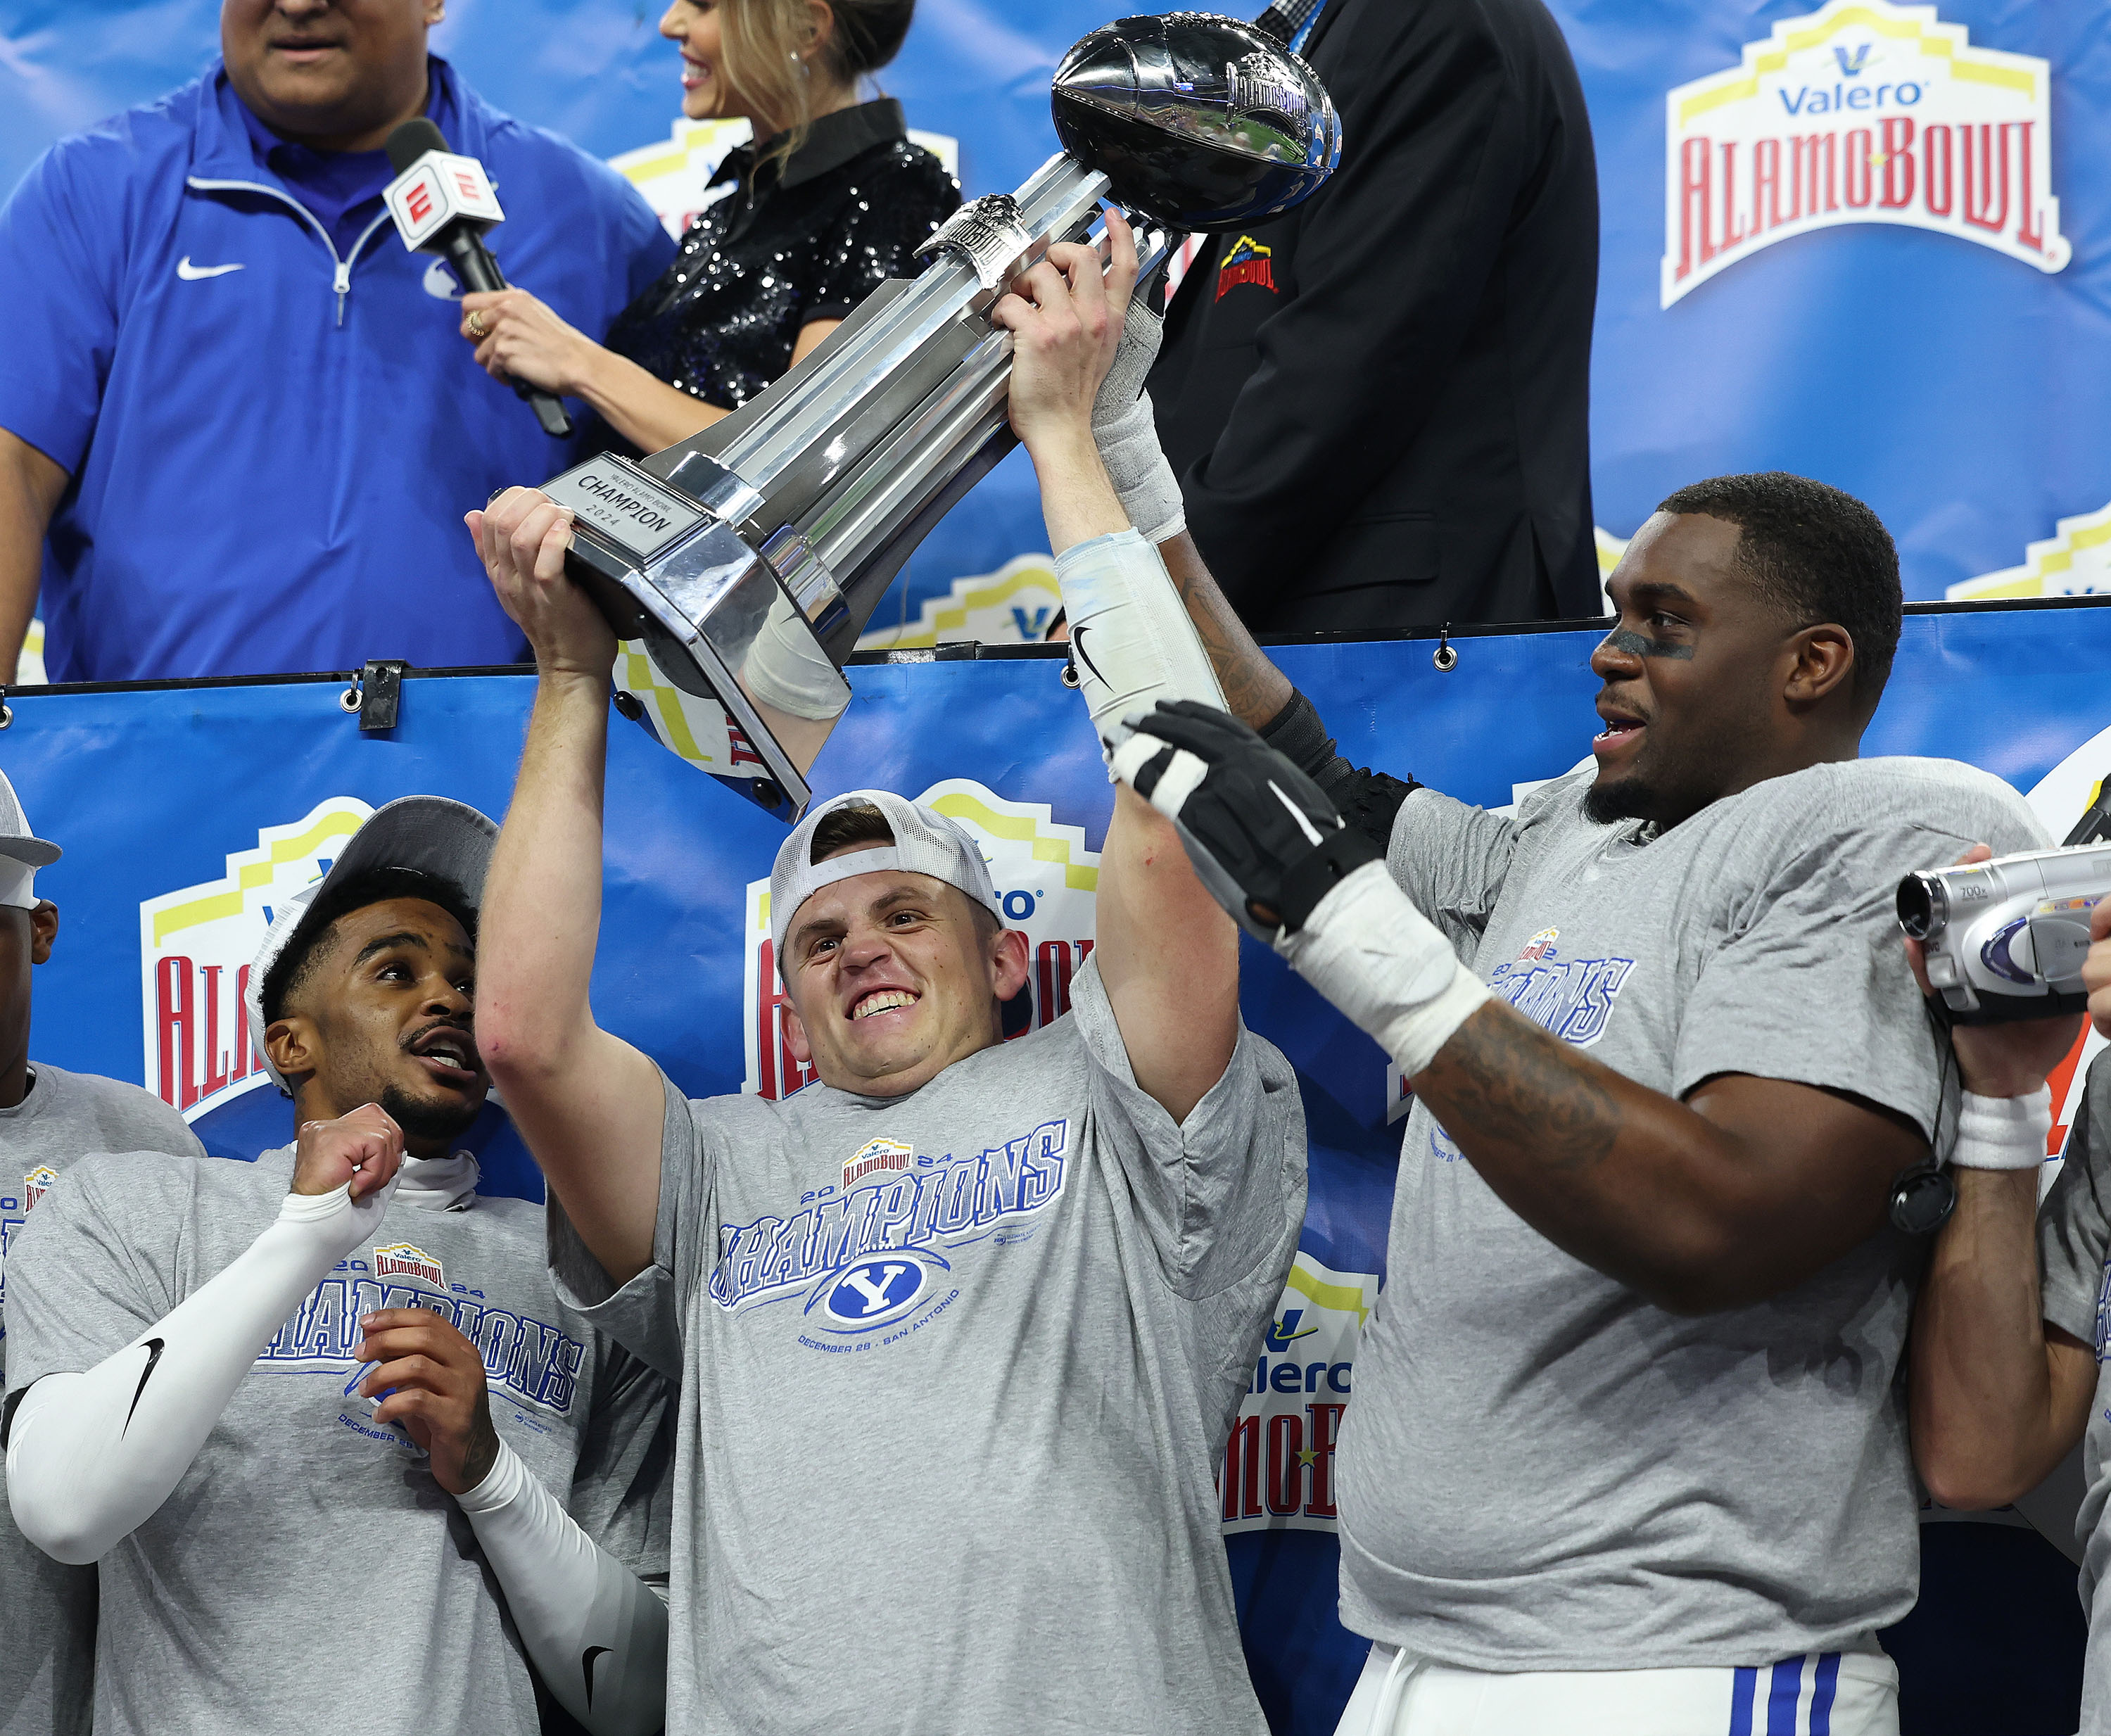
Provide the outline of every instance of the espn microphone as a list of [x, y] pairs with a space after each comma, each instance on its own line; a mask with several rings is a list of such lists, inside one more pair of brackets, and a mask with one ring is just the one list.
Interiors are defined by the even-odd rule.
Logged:
[[[482, 238], [485, 230], [505, 220], [488, 178], [478, 159], [450, 152], [443, 135], [432, 120], [420, 116], [402, 123], [390, 133], [385, 146], [396, 178], [384, 192], [386, 205], [407, 250], [437, 252], [447, 260], [465, 292], [495, 292], [510, 287]], [[513, 388], [534, 410], [543, 431], [555, 438], [567, 437], [574, 427], [559, 398], [516, 380]]]

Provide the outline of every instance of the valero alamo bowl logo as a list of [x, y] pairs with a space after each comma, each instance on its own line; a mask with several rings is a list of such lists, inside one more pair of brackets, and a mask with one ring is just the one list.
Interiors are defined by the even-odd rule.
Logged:
[[145, 1079], [150, 1088], [192, 1121], [270, 1081], [262, 1057], [252, 1052], [243, 1003], [253, 958], [282, 901], [319, 879], [373, 810], [355, 797], [336, 797], [320, 803], [302, 819], [258, 829], [256, 847], [227, 856], [225, 877], [148, 899], [140, 907]]
[[1993, 248], [2047, 273], [2062, 270], [2071, 256], [2051, 185], [2049, 64], [2043, 58], [1972, 46], [1966, 27], [1938, 22], [1936, 7], [1889, 5], [1885, 0], [1836, 0], [1813, 15], [1775, 22], [1768, 39], [1744, 45], [1741, 65], [1674, 89], [1667, 98], [1666, 239], [1660, 304], [1666, 307], [1713, 276], [1781, 239], [1841, 225], [1882, 222], [1922, 228]]

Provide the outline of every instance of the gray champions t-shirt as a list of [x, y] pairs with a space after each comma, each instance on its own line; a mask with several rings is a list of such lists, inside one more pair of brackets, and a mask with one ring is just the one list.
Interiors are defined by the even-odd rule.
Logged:
[[592, 1319], [683, 1384], [674, 1524], [670, 1736], [790, 1736], [855, 1730], [872, 1736], [1258, 1736], [1265, 1729], [1241, 1651], [1212, 1477], [1292, 1257], [1305, 1197], [1305, 1120], [1291, 1067], [1271, 1045], [1243, 1030], [1228, 1071], [1180, 1127], [1136, 1085], [1094, 962], [1073, 984], [1074, 1012], [1035, 1033], [960, 1060], [912, 1095], [878, 1100], [814, 1084], [779, 1104], [743, 1095], [690, 1103], [670, 1086], [654, 1264], [616, 1293], [554, 1208], [552, 1259]]
[[[1505, 1671], [1755, 1665], [1800, 1653], [1875, 1648], [1872, 1632], [1911, 1608], [1918, 1580], [1916, 1502], [1895, 1378], [1923, 1246], [1885, 1228], [1809, 1279], [1764, 1303], [1697, 1318], [1674, 1316], [1552, 1245], [1504, 1205], [1419, 1102], [1405, 1132], [1383, 1289], [1361, 1348], [1338, 1457], [1343, 1621], [1352, 1629], [1455, 1666]], [[1587, 771], [1528, 796], [1515, 824], [1423, 790], [1408, 798], [1392, 833], [1391, 873], [1493, 991], [1547, 1029], [1642, 1085], [1680, 1098], [1715, 1075], [1752, 1074], [1855, 1094], [1933, 1130], [1948, 1070], [1904, 959], [1893, 903], [1903, 874], [1950, 862], [1975, 840], [2005, 853], [2046, 842], [2023, 802], [1997, 779], [1956, 762], [1891, 757], [1819, 766], [1759, 784], [1643, 843], [1635, 821], [1601, 827], [1582, 816]]]
[[[72, 1736], [89, 1728], [96, 1607], [96, 1570], [58, 1564], [24, 1538], [0, 1502], [0, 1736]], [[4, 1318], [7, 1252], [30, 1212], [61, 1170], [86, 1153], [148, 1149], [202, 1157], [204, 1150], [179, 1113], [141, 1087], [35, 1062], [31, 1088], [19, 1106], [0, 1109], [0, 1390], [4, 1388], [7, 1348]]]
[[2098, 1378], [2084, 1439], [2085, 1497], [2077, 1518], [2077, 1537], [2085, 1549], [2079, 1588], [2090, 1625], [2080, 1729], [2085, 1736], [2111, 1736], [2111, 1538], [2103, 1521], [2111, 1492], [2111, 1052], [2100, 1053], [2087, 1074], [2085, 1091], [2070, 1129], [2062, 1169], [2038, 1216], [2044, 1319], [2093, 1347], [2098, 1363]]
[[[200, 1736], [340, 1729], [419, 1736], [438, 1729], [511, 1736], [536, 1729], [536, 1699], [527, 1661], [469, 1527], [406, 1434], [373, 1422], [373, 1404], [347, 1390], [368, 1370], [354, 1358], [361, 1316], [379, 1307], [424, 1307], [450, 1318], [483, 1352], [497, 1430], [598, 1541], [648, 1577], [665, 1577], [669, 1394], [665, 1382], [568, 1313], [555, 1297], [543, 1259], [540, 1208], [528, 1202], [479, 1195], [470, 1209], [448, 1212], [393, 1205], [376, 1234], [320, 1283], [260, 1357], [167, 1502], [102, 1559], [94, 1719], [98, 1736]], [[134, 1338], [237, 1257], [276, 1216], [293, 1172], [291, 1146], [247, 1163], [138, 1153], [96, 1157], [60, 1179], [39, 1204], [18, 1245], [8, 1308], [14, 1389], [50, 1373], [89, 1369]], [[387, 1691], [370, 1678], [386, 1659]]]

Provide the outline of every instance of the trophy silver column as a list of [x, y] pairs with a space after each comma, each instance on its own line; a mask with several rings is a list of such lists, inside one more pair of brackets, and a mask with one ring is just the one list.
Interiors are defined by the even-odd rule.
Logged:
[[1015, 443], [1007, 425], [1008, 334], [988, 324], [990, 306], [1054, 243], [1086, 237], [1105, 198], [1121, 202], [1138, 223], [1142, 267], [1153, 266], [1178, 234], [1247, 226], [1290, 208], [1315, 189], [1339, 161], [1340, 134], [1330, 100], [1308, 66], [1250, 25], [1206, 14], [1123, 19], [1081, 39], [1056, 70], [1051, 102], [1063, 148], [1015, 191], [968, 202], [919, 250], [932, 261], [919, 277], [883, 284], [799, 366], [745, 406], [689, 439], [637, 462], [609, 455], [576, 466], [544, 485], [576, 518], [568, 566], [625, 639], [644, 639], [656, 668], [677, 688], [720, 704], [762, 758], [765, 776], [728, 781], [788, 820], [804, 811], [810, 789], [740, 679], [763, 630], [806, 634], [838, 671], [900, 566], [939, 518]]

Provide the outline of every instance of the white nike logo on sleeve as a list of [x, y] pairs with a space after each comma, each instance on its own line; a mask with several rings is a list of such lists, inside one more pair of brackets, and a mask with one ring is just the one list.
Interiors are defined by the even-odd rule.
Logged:
[[246, 265], [238, 262], [209, 266], [193, 266], [188, 256], [185, 256], [179, 263], [176, 272], [179, 279], [188, 281], [214, 278], [244, 269]]

